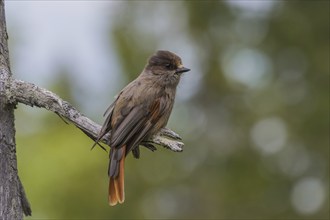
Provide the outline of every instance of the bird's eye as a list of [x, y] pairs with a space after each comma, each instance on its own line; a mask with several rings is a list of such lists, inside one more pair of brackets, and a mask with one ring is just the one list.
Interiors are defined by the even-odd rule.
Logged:
[[167, 69], [172, 69], [172, 64], [168, 63], [166, 63], [165, 66]]

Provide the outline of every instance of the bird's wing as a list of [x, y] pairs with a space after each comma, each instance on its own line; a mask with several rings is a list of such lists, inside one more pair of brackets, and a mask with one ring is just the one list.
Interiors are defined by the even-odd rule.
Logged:
[[92, 147], [92, 150], [97, 144], [102, 147], [98, 142], [111, 130], [111, 120], [113, 111], [115, 104], [118, 99], [118, 96], [117, 96], [115, 101], [108, 107], [104, 114], [105, 117], [106, 115], [106, 119], [102, 126], [97, 138], [95, 141], [95, 142]]
[[122, 108], [120, 112], [122, 113], [120, 119], [116, 120], [115, 124], [112, 125], [112, 129], [110, 145], [112, 147], [119, 148], [124, 145], [126, 145], [126, 154], [128, 153], [142, 141], [146, 136], [150, 135], [150, 131], [153, 129], [155, 124], [164, 113], [165, 107], [165, 103], [162, 97], [158, 97], [153, 101], [148, 104], [144, 103], [134, 106], [126, 106]]

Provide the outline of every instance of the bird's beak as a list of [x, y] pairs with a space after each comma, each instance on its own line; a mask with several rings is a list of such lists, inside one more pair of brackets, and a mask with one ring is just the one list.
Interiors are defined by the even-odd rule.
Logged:
[[176, 69], [175, 73], [182, 73], [190, 71], [190, 69], [186, 68], [182, 65], [181, 65]]

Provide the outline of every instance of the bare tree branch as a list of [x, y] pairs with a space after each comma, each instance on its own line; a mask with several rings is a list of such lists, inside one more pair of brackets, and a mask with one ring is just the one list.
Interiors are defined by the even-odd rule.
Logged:
[[[96, 123], [82, 114], [69, 103], [63, 100], [56, 94], [43, 88], [37, 86], [31, 83], [29, 83], [19, 80], [14, 79], [10, 82], [10, 86], [8, 90], [6, 95], [10, 103], [14, 103], [19, 102], [30, 106], [34, 106], [44, 108], [57, 114], [61, 117], [67, 120], [72, 123], [81, 130], [88, 136], [95, 141], [101, 128], [101, 126]], [[182, 152], [184, 144], [178, 140], [181, 140], [180, 136], [173, 131], [167, 128], [163, 128], [159, 133], [155, 135], [149, 140], [145, 140], [141, 145], [159, 145], [176, 152]], [[106, 144], [109, 143], [109, 135], [106, 135], [101, 141]]]

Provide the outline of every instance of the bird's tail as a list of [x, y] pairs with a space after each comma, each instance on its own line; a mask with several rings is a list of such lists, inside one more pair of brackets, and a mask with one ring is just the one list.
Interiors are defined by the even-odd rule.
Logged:
[[116, 205], [119, 201], [119, 203], [123, 203], [125, 199], [124, 184], [124, 170], [125, 156], [126, 146], [123, 146], [123, 147], [119, 149], [114, 151], [111, 156], [111, 158], [109, 170], [109, 178], [110, 176], [109, 185], [109, 193], [108, 197], [109, 205], [112, 206]]

